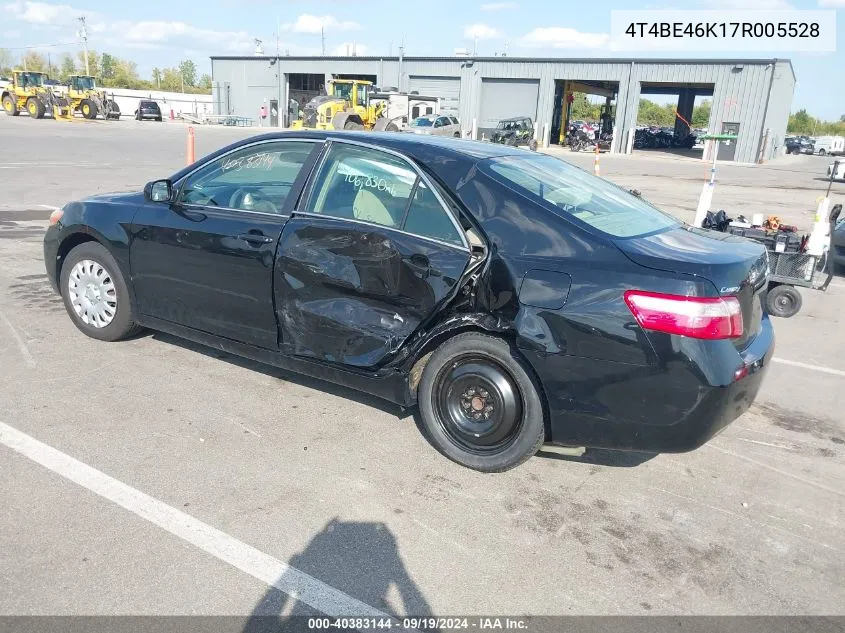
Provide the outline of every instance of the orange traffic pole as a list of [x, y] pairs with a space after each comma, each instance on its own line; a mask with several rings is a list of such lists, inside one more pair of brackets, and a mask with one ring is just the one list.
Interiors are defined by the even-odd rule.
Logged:
[[599, 146], [596, 142], [595, 148], [594, 169], [594, 173], [596, 176], [600, 176], [600, 165], [599, 150]]
[[186, 165], [192, 165], [195, 161], [195, 138], [194, 131], [193, 127], [188, 127], [187, 136], [187, 152]]

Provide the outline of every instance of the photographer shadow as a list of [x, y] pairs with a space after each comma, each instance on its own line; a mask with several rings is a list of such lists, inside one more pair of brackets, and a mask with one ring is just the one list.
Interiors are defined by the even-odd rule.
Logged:
[[[431, 610], [424, 596], [406, 569], [398, 551], [396, 539], [385, 524], [374, 522], [353, 522], [333, 519], [310, 541], [307, 547], [288, 561], [290, 568], [280, 577], [255, 606], [242, 633], [276, 633], [280, 631], [309, 631], [308, 618], [326, 617], [320, 609], [333, 606], [336, 614], [340, 608], [344, 617], [379, 617], [361, 613], [377, 611], [390, 616], [401, 614], [417, 616], [432, 616]], [[361, 602], [359, 612], [345, 612]], [[323, 582], [338, 592], [320, 588]], [[315, 578], [321, 583], [312, 583]]]

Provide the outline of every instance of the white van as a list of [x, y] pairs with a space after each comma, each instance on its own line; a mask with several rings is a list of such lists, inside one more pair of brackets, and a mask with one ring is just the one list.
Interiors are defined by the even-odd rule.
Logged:
[[845, 137], [839, 136], [822, 136], [816, 138], [814, 145], [814, 153], [822, 156], [827, 155], [839, 155], [845, 153]]

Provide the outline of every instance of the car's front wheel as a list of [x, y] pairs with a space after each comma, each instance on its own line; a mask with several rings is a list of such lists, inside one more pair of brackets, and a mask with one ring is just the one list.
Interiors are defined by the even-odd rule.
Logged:
[[544, 441], [545, 429], [543, 407], [537, 388], [527, 370], [506, 341], [478, 333], [465, 333], [450, 339], [435, 351], [425, 367], [419, 389], [418, 398], [423, 425], [433, 443], [444, 455], [467, 467], [486, 472], [501, 472], [517, 466], [535, 454]]
[[85, 242], [72, 249], [65, 258], [61, 269], [60, 286], [65, 306], [74, 324], [84, 333], [93, 338], [105, 341], [116, 341], [132, 335], [140, 330], [134, 319], [126, 284], [116, 261], [104, 246], [95, 242]]

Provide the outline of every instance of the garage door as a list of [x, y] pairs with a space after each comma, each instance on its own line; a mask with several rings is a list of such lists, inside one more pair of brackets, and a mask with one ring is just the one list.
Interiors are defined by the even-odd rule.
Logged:
[[482, 93], [479, 128], [495, 128], [499, 121], [507, 118], [528, 116], [536, 122], [537, 107], [539, 88], [539, 80], [506, 79], [482, 79]]
[[440, 111], [445, 114], [450, 114], [455, 116], [459, 115], [460, 77], [420, 76], [412, 76], [409, 77], [409, 91], [417, 91], [420, 95], [427, 96], [434, 96], [440, 98]]

